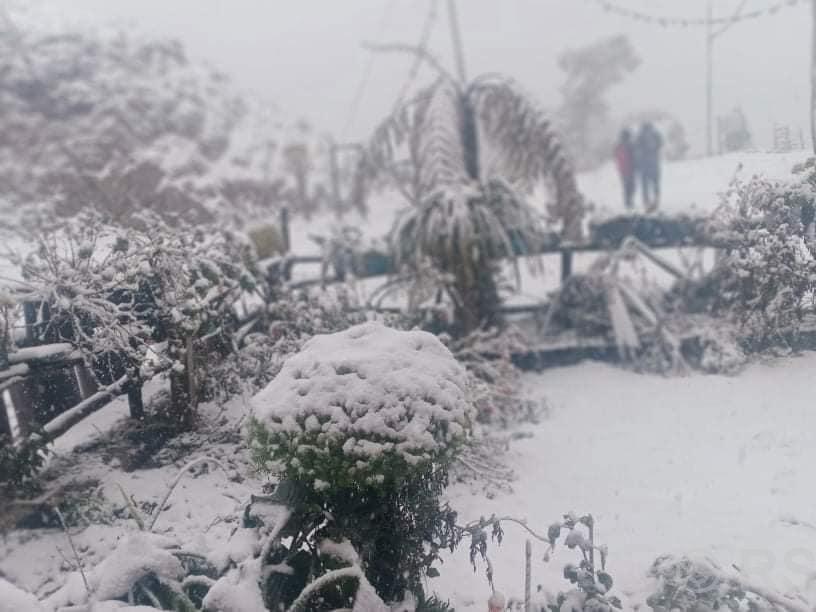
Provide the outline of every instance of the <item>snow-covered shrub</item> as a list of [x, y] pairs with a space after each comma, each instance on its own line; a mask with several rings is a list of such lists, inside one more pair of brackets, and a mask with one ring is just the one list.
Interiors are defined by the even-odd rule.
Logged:
[[760, 348], [773, 344], [783, 344], [798, 331], [804, 314], [813, 304], [813, 293], [816, 288], [816, 260], [814, 256], [814, 243], [805, 226], [816, 199], [816, 159], [796, 169], [797, 177], [784, 181], [774, 181], [756, 176], [746, 183], [735, 183], [724, 196], [724, 201], [713, 221], [711, 230], [713, 237], [728, 246], [708, 278], [703, 279], [701, 290], [696, 293], [698, 308], [705, 308], [716, 315], [724, 315], [737, 322], [752, 348]]
[[[56, 230], [34, 237], [39, 249], [17, 260], [21, 267], [29, 300], [41, 302], [49, 315], [38, 331], [41, 342], [69, 342], [82, 351], [106, 384], [126, 373], [134, 380], [150, 377], [158, 368], [170, 371], [173, 422], [182, 427], [190, 426], [197, 398], [195, 367], [212, 361], [202, 357], [216, 349], [225, 350], [231, 346], [230, 336], [235, 324], [234, 303], [242, 293], [254, 289], [258, 276], [247, 260], [247, 246], [232, 234], [219, 228], [171, 229], [154, 217], [143, 216], [141, 228], [108, 225], [93, 215], [79, 215]], [[166, 351], [160, 351], [155, 343], [166, 342]]]
[[42, 603], [44, 608], [52, 610], [67, 606], [84, 604], [93, 600], [100, 601], [129, 600], [138, 604], [185, 612], [192, 612], [197, 609], [182, 588], [182, 581], [187, 572], [183, 562], [183, 554], [177, 542], [166, 537], [146, 532], [139, 532], [123, 538], [111, 553], [97, 565], [89, 570], [72, 572], [63, 586], [45, 599]]
[[512, 362], [512, 353], [523, 353], [528, 349], [520, 331], [512, 326], [502, 330], [478, 330], [460, 339], [441, 337], [456, 358], [465, 368], [468, 374], [470, 398], [476, 410], [476, 420], [482, 423], [498, 425], [505, 427], [525, 421], [535, 421], [544, 408], [541, 404], [525, 398], [520, 394], [520, 371]]
[[203, 383], [202, 393], [203, 397], [223, 402], [239, 392], [254, 394], [267, 385], [279, 372], [287, 358], [295, 353], [314, 335], [337, 332], [366, 321], [365, 313], [353, 310], [349, 292], [341, 285], [329, 291], [312, 292], [304, 291], [289, 291], [284, 287], [277, 288], [257, 317], [249, 331], [235, 339], [238, 348], [225, 357], [223, 361], [208, 368], [209, 375]]
[[647, 598], [647, 603], [654, 612], [695, 612], [701, 610], [728, 610], [750, 612], [771, 612], [775, 610], [799, 610], [799, 607], [787, 607], [783, 605], [784, 598], [768, 589], [748, 583], [735, 574], [729, 574], [717, 567], [710, 561], [695, 560], [684, 557], [665, 555], [655, 561], [649, 573], [655, 581], [655, 592]]
[[255, 459], [272, 471], [278, 470], [287, 478], [312, 481], [314, 489], [332, 491], [360, 483], [374, 485], [387, 482], [390, 486], [433, 465], [446, 465], [467, 438], [470, 416], [464, 370], [436, 337], [424, 332], [399, 332], [377, 323], [366, 323], [335, 334], [319, 335], [308, 342], [298, 354], [289, 359], [273, 382], [255, 397], [255, 425], [252, 442]]
[[254, 459], [261, 468], [294, 482], [304, 491], [300, 521], [308, 529], [304, 538], [348, 539], [360, 554], [365, 574], [385, 601], [399, 600], [405, 591], [422, 594], [421, 580], [437, 557], [439, 549], [446, 544], [450, 513], [441, 508], [439, 498], [447, 482], [447, 467], [467, 440], [471, 418], [465, 371], [436, 337], [423, 331], [399, 332], [372, 321], [335, 334], [314, 336], [298, 354], [289, 359], [273, 382], [254, 398], [255, 414], [250, 429], [250, 443]]
[[707, 326], [701, 328], [698, 339], [701, 351], [699, 364], [699, 368], [706, 372], [714, 374], [736, 374], [744, 367], [747, 361], [747, 357], [744, 351], [740, 346], [733, 330], [724, 325], [719, 327]]

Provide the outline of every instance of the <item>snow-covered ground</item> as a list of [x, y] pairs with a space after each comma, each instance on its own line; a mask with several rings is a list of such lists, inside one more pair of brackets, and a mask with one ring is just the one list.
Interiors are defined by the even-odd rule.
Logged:
[[[569, 511], [594, 514], [599, 542], [609, 546], [609, 570], [626, 609], [636, 609], [648, 593], [647, 570], [656, 557], [665, 553], [707, 555], [725, 567], [735, 566], [764, 585], [781, 591], [802, 590], [816, 603], [816, 507], [812, 488], [816, 477], [816, 420], [812, 397], [816, 353], [756, 363], [736, 377], [693, 375], [677, 379], [638, 374], [605, 364], [592, 363], [524, 375], [525, 390], [532, 398], [547, 399], [550, 409], [541, 423], [522, 428], [533, 435], [513, 442], [505, 460], [519, 474], [512, 493], [498, 491], [490, 500], [478, 488], [458, 483], [449, 488], [449, 499], [464, 521], [496, 513], [525, 519], [539, 532]], [[175, 441], [163, 466], [126, 472], [114, 448], [92, 449], [67, 467], [64, 478], [97, 479], [99, 484], [87, 493], [106, 523], [76, 530], [75, 541], [87, 565], [101, 560], [124, 530], [136, 530], [135, 524], [121, 515], [124, 504], [119, 486], [145, 506], [159, 502], [179, 465], [198, 455], [214, 455], [228, 470], [200, 470], [184, 480], [157, 524], [159, 532], [176, 536], [191, 547], [219, 556], [249, 494], [259, 490], [262, 482], [252, 475], [245, 452], [237, 447], [238, 433], [248, 405], [238, 398], [224, 414], [206, 407], [208, 431]], [[804, 155], [745, 154], [667, 164], [664, 173], [665, 211], [711, 210], [741, 162], [745, 178], [758, 171], [772, 177], [784, 177]], [[72, 565], [66, 536], [59, 529], [15, 530], [0, 540], [0, 576], [41, 595], [56, 589]], [[440, 576], [429, 584], [459, 610], [484, 610], [489, 589], [481, 566], [474, 574], [466, 546], [446, 557]], [[525, 532], [508, 524], [503, 545], [490, 547], [497, 588], [512, 596], [522, 595]], [[57, 443], [57, 451], [65, 456], [78, 443], [88, 444], [126, 415], [125, 401], [118, 401], [78, 425]], [[560, 574], [565, 563], [575, 561], [573, 552], [562, 548], [545, 564], [543, 544], [533, 543], [533, 581], [552, 591], [568, 587]], [[579, 178], [584, 192], [603, 209], [617, 206], [618, 182], [613, 168], [608, 166]], [[374, 239], [387, 233], [397, 206], [392, 202], [374, 210], [367, 220], [346, 220]], [[294, 250], [299, 254], [316, 250], [305, 234], [326, 232], [336, 220], [328, 218], [293, 225]], [[543, 288], [557, 281], [558, 262], [545, 260], [542, 286], [522, 289], [538, 299]], [[576, 270], [589, 265], [595, 254], [576, 258]]]
[[[519, 475], [512, 494], [497, 493], [493, 500], [474, 494], [463, 484], [451, 488], [450, 500], [464, 522], [493, 514], [526, 518], [530, 526], [541, 532], [567, 512], [592, 513], [596, 520], [598, 541], [609, 546], [608, 568], [628, 609], [632, 609], [649, 594], [646, 573], [657, 556], [668, 553], [708, 556], [724, 567], [734, 565], [763, 585], [783, 591], [810, 589], [811, 606], [816, 599], [816, 510], [813, 485], [816, 480], [816, 414], [813, 409], [813, 373], [816, 368], [816, 353], [754, 365], [737, 377], [695, 375], [677, 378], [640, 375], [597, 362], [525, 376], [526, 389], [533, 396], [547, 399], [551, 408], [548, 419], [528, 428], [535, 436], [514, 443], [509, 459]], [[433, 587], [459, 610], [484, 610], [489, 591], [482, 565], [474, 575], [465, 546], [447, 559]], [[490, 545], [497, 589], [519, 598], [523, 593], [525, 531], [507, 523], [502, 546]], [[533, 582], [550, 590], [569, 589], [561, 574], [565, 562], [576, 562], [576, 552], [559, 547], [548, 564], [542, 560], [546, 546], [533, 541]]]
[[[707, 556], [727, 568], [733, 564], [762, 585], [786, 592], [798, 589], [816, 601], [816, 512], [812, 488], [816, 477], [816, 415], [813, 410], [812, 383], [816, 352], [753, 365], [737, 377], [695, 375], [679, 378], [642, 375], [597, 362], [524, 375], [525, 391], [533, 398], [546, 399], [550, 408], [542, 422], [521, 428], [533, 436], [513, 441], [505, 460], [518, 474], [511, 494], [499, 491], [489, 500], [480, 487], [455, 483], [447, 493], [462, 522], [495, 513], [524, 519], [540, 533], [568, 511], [595, 515], [598, 541], [609, 546], [608, 569], [626, 609], [636, 609], [649, 593], [648, 569], [657, 556], [668, 553]], [[87, 565], [100, 561], [127, 530], [136, 531], [134, 522], [110, 514], [112, 508], [123, 508], [119, 485], [139, 503], [156, 504], [181, 463], [198, 455], [212, 455], [228, 468], [226, 476], [219, 469], [201, 470], [181, 481], [156, 529], [217, 560], [229, 550], [225, 543], [240, 514], [240, 505], [262, 484], [251, 472], [244, 453], [235, 449], [233, 436], [248, 406], [239, 399], [222, 415], [206, 409], [209, 442], [162, 467], [125, 472], [115, 454], [90, 452], [63, 477], [100, 479], [91, 506], [99, 506], [110, 522], [74, 530], [76, 544]], [[72, 564], [66, 536], [59, 529], [17, 530], [0, 541], [0, 574], [20, 586], [42, 594], [56, 589]], [[465, 544], [441, 565], [441, 576], [428, 585], [460, 610], [483, 610], [489, 591], [482, 565], [473, 573]], [[512, 596], [522, 596], [525, 531], [507, 523], [503, 545], [490, 544], [497, 588]], [[533, 582], [553, 592], [568, 585], [560, 575], [565, 563], [575, 561], [573, 551], [558, 547], [550, 562], [543, 562], [545, 545], [533, 541]], [[61, 441], [57, 450], [64, 454], [80, 440], [87, 443], [127, 411], [121, 402], [84, 421]], [[194, 437], [176, 443], [180, 450], [195, 442]]]

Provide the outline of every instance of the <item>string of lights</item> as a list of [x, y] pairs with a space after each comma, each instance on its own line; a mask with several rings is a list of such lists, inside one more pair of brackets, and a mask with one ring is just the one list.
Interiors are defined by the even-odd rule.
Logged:
[[742, 12], [726, 17], [699, 18], [695, 17], [660, 16], [628, 8], [612, 0], [586, 0], [600, 7], [605, 12], [646, 24], [669, 28], [682, 28], [719, 25], [729, 25], [735, 23], [774, 15], [785, 8], [795, 6], [807, 0], [779, 0], [766, 7]]

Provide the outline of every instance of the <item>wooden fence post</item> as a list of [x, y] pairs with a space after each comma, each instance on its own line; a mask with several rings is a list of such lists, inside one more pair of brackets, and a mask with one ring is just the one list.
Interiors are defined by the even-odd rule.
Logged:
[[572, 272], [573, 255], [572, 251], [564, 250], [561, 254], [561, 281], [562, 283], [571, 276]]
[[144, 417], [144, 406], [142, 392], [142, 384], [138, 381], [131, 380], [127, 386], [127, 395], [130, 415], [131, 419], [140, 420]]
[[525, 585], [524, 608], [525, 612], [531, 612], [531, 564], [532, 548], [531, 541], [528, 539], [525, 544]]

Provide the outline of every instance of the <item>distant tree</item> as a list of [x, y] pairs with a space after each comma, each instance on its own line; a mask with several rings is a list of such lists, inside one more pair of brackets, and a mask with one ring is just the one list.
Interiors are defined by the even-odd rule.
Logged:
[[310, 129], [288, 129], [267, 107], [237, 96], [225, 76], [189, 60], [181, 43], [171, 40], [150, 41], [119, 33], [112, 35], [71, 30], [49, 31], [20, 29], [6, 11], [0, 11], [0, 180], [0, 198], [15, 206], [47, 202], [61, 215], [75, 214], [79, 208], [94, 208], [111, 218], [126, 221], [139, 210], [150, 209], [167, 220], [179, 216], [190, 222], [207, 222], [234, 212], [261, 211], [284, 204], [295, 210], [310, 210], [322, 204], [326, 190], [316, 157], [322, 154]]
[[606, 95], [613, 86], [619, 83], [641, 63], [627, 36], [616, 35], [577, 49], [569, 49], [558, 56], [558, 64], [567, 78], [561, 89], [563, 99], [557, 114], [558, 124], [569, 152], [580, 169], [588, 169], [596, 166], [608, 158], [617, 131], [610, 120]]

